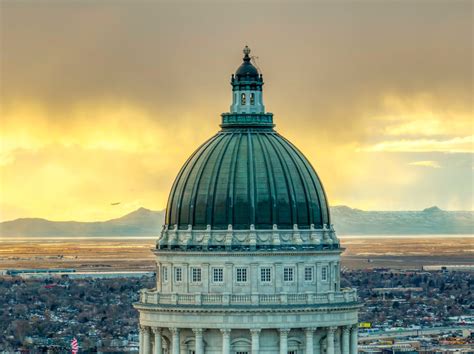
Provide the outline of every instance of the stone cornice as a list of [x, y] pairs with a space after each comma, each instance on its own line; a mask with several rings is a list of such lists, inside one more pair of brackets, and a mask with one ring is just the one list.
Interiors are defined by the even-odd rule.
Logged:
[[320, 312], [324, 313], [333, 312], [345, 312], [349, 310], [356, 310], [364, 306], [359, 300], [354, 302], [317, 305], [281, 305], [277, 306], [273, 305], [263, 305], [253, 308], [250, 306], [240, 306], [236, 305], [232, 306], [222, 306], [202, 305], [198, 306], [192, 305], [155, 305], [139, 303], [134, 303], [133, 306], [138, 310], [156, 312], [187, 313], [211, 313], [224, 314], [228, 315], [233, 313], [238, 314], [247, 313], [251, 314], [274, 313], [297, 313]]
[[[336, 248], [338, 249], [318, 250], [283, 251], [256, 250], [254, 251], [235, 251], [231, 250], [227, 251], [212, 251], [212, 256], [226, 256], [247, 257], [250, 255], [256, 255], [265, 257], [278, 256], [312, 256], [310, 255], [319, 256], [324, 254], [333, 255], [337, 255], [342, 253], [346, 248]], [[172, 250], [152, 249], [152, 252], [157, 255], [179, 255], [186, 256], [190, 255], [199, 256], [204, 256], [209, 257], [210, 251], [198, 250], [200, 251], [192, 250]]]
[[222, 121], [221, 128], [238, 127], [246, 126], [253, 127], [274, 127], [273, 120], [273, 113], [222, 113]]

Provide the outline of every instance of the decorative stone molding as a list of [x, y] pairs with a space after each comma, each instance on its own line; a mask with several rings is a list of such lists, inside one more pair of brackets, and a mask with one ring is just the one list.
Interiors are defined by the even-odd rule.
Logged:
[[[155, 305], [136, 303], [133, 305], [138, 310], [151, 313], [177, 313], [184, 314], [189, 313], [190, 308], [192, 308], [193, 313], [198, 313], [203, 315], [208, 314], [230, 315], [238, 313], [239, 314], [245, 313], [249, 315], [260, 315], [262, 311], [261, 307], [248, 307], [244, 308], [241, 306], [236, 307], [228, 306], [218, 306], [214, 307], [210, 306], [194, 306], [172, 305]], [[344, 304], [325, 305], [325, 304], [309, 306], [299, 306], [295, 305], [289, 306], [272, 306], [265, 309], [265, 314], [271, 315], [272, 314], [286, 315], [291, 313], [296, 314], [300, 314], [309, 313], [314, 314], [319, 313], [323, 314], [332, 313], [337, 314], [349, 311], [357, 310], [363, 306], [359, 303], [346, 303]]]
[[160, 327], [152, 327], [152, 330], [154, 334], [162, 335], [160, 334], [162, 334], [162, 330], [164, 330]]
[[239, 113], [222, 113], [222, 122], [221, 127], [225, 128], [231, 126], [239, 126], [243, 125], [248, 126], [266, 126], [270, 128], [274, 126], [273, 121], [273, 113], [245, 113], [247, 114]]
[[200, 328], [192, 328], [192, 332], [196, 335], [198, 336], [202, 336], [204, 331], [204, 329]]
[[180, 333], [180, 329], [175, 327], [173, 327], [169, 328], [169, 329], [173, 336], [174, 335], [178, 335]]
[[205, 230], [193, 230], [190, 224], [186, 230], [178, 230], [177, 226], [170, 228], [164, 227], [157, 242], [156, 248], [160, 250], [203, 250], [212, 251], [241, 249], [248, 250], [266, 249], [271, 250], [286, 249], [290, 250], [295, 249], [324, 249], [330, 246], [330, 248], [339, 248], [339, 243], [332, 225], [328, 228], [325, 224], [322, 229], [315, 229], [313, 225], [310, 229], [301, 229], [295, 224], [292, 230], [281, 230], [277, 229], [275, 224], [272, 230], [256, 230], [254, 227], [249, 230], [233, 230], [231, 226], [226, 230], [210, 230], [210, 226]]
[[221, 332], [223, 336], [230, 336], [231, 330], [232, 329], [220, 329], [220, 333]]
[[[277, 250], [258, 250], [258, 257], [290, 256], [299, 256], [303, 255], [308, 256], [320, 256], [324, 254], [329, 255], [340, 255], [344, 249], [336, 245], [332, 246], [323, 246], [319, 249], [305, 249], [301, 248], [299, 249], [295, 248], [287, 249], [281, 248]], [[209, 251], [192, 249], [184, 250], [186, 249], [174, 249], [171, 251], [167, 249], [155, 249], [153, 252], [158, 256], [170, 255], [171, 256], [183, 256], [189, 255], [211, 257], [209, 256], [240, 257], [248, 257], [250, 249], [246, 251], [241, 249], [231, 250], [227, 251], [223, 250], [210, 252]]]
[[149, 332], [150, 328], [149, 326], [141, 325], [139, 325], [139, 331], [142, 333]]

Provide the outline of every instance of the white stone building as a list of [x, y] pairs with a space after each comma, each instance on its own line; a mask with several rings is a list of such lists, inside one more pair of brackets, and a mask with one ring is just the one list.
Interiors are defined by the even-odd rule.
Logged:
[[166, 222], [155, 249], [157, 260], [157, 288], [142, 290], [136, 307], [140, 314], [140, 354], [146, 354], [304, 354], [357, 354], [357, 316], [360, 305], [354, 289], [340, 289], [340, 246], [331, 223], [326, 195], [315, 170], [300, 151], [274, 130], [273, 115], [265, 112], [262, 95], [263, 77], [252, 64], [246, 46], [244, 61], [232, 78], [232, 105], [229, 113], [222, 114], [221, 130], [193, 153], [179, 173], [173, 185], [167, 207]]

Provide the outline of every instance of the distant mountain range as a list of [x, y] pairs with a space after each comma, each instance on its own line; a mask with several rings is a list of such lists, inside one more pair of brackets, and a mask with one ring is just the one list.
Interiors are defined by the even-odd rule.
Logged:
[[359, 235], [362, 234], [372, 235], [377, 234], [383, 235], [424, 234], [474, 234], [474, 211], [444, 211], [435, 206], [419, 211], [365, 211], [357, 209], [353, 209], [346, 206], [337, 206], [331, 208], [332, 222], [338, 234], [342, 235], [347, 234]]
[[54, 221], [37, 218], [22, 218], [10, 221], [0, 223], [0, 236], [17, 236], [32, 237], [36, 236], [40, 237], [55, 236], [149, 236], [158, 235], [164, 221], [164, 211], [154, 211], [144, 208], [141, 208], [120, 218], [99, 222]]
[[[474, 234], [474, 211], [444, 211], [436, 207], [427, 208], [421, 211], [365, 211], [344, 206], [336, 206], [331, 208], [332, 221], [339, 235], [390, 235], [423, 234]], [[0, 236], [7, 237], [45, 237], [60, 236], [64, 237], [91, 236], [149, 236], [158, 235], [164, 220], [164, 211], [153, 211], [145, 208], [141, 208], [120, 218], [99, 222], [52, 221], [36, 218], [23, 218], [0, 223]]]

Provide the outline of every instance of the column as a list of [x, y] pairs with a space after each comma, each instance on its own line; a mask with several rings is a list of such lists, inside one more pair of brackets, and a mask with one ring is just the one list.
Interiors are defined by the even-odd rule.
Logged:
[[196, 354], [204, 354], [203, 337], [203, 329], [199, 328], [197, 328], [192, 330], [195, 336], [195, 350]]
[[208, 293], [211, 280], [211, 276], [212, 276], [209, 263], [203, 263], [202, 266], [202, 292], [204, 293]]
[[229, 329], [221, 329], [222, 337], [222, 354], [230, 354], [230, 336], [231, 330]]
[[258, 270], [258, 263], [252, 263], [250, 266], [250, 272], [249, 276], [250, 280], [251, 294], [259, 293], [258, 292], [258, 283], [259, 285], [258, 278], [259, 277]]
[[183, 267], [182, 280], [181, 284], [179, 285], [185, 285], [184, 290], [185, 293], [189, 293], [189, 285], [191, 276], [190, 275], [190, 268], [188, 263], [184, 263]]
[[139, 325], [138, 329], [139, 331], [139, 354], [143, 354], [143, 346], [144, 344], [143, 339], [143, 335], [144, 329], [143, 331], [143, 326]]
[[350, 354], [357, 354], [358, 352], [358, 331], [357, 324], [356, 324], [351, 327], [350, 341], [351, 343]]
[[318, 293], [321, 291], [321, 286], [322, 282], [320, 280], [320, 271], [321, 273], [320, 264], [316, 262], [315, 267], [314, 281], [315, 287], [315, 292]]
[[323, 352], [322, 348], [321, 350], [322, 344], [322, 333], [319, 331], [314, 334], [314, 341], [316, 344], [314, 348], [314, 354], [319, 354]]
[[250, 330], [251, 334], [251, 341], [252, 349], [251, 354], [258, 354], [259, 352], [259, 337], [261, 330], [262, 329], [252, 329]]
[[231, 263], [225, 263], [224, 280], [225, 292], [230, 293], [232, 293], [232, 286], [234, 279], [233, 268], [233, 264]]
[[342, 354], [350, 354], [350, 346], [349, 348], [350, 342], [350, 327], [348, 326], [344, 326], [342, 329]]
[[161, 332], [162, 334], [162, 329], [157, 327], [153, 327], [152, 330], [154, 334], [154, 349], [153, 353], [156, 354], [162, 354], [162, 339]]
[[327, 330], [327, 339], [326, 337], [327, 343], [327, 354], [335, 354], [334, 343], [334, 339], [336, 327], [328, 327]]
[[[274, 281], [277, 291], [277, 292], [281, 292], [283, 289], [283, 280], [282, 276], [279, 275], [282, 274], [283, 274], [283, 267], [282, 263], [275, 263], [275, 274]], [[278, 275], [278, 276], [275, 275], [279, 274]]]
[[290, 329], [285, 329], [287, 328], [283, 329], [279, 329], [280, 339], [280, 354], [288, 354], [288, 334], [290, 331]]
[[299, 261], [296, 265], [295, 269], [295, 273], [294, 275], [296, 280], [297, 290], [298, 293], [302, 292], [301, 286], [302, 287], [306, 285], [304, 281], [304, 263], [300, 262]]
[[305, 335], [306, 339], [305, 350], [305, 354], [314, 354], [314, 333], [316, 329], [317, 328], [305, 328]]
[[157, 263], [157, 275], [156, 273], [157, 286], [156, 288], [157, 292], [162, 292], [163, 274], [163, 270], [162, 265], [161, 263]]
[[172, 346], [171, 351], [172, 349], [172, 354], [180, 354], [180, 329], [178, 328], [170, 328], [170, 330], [172, 334]]
[[151, 347], [150, 328], [147, 326], [143, 326], [142, 330], [143, 332], [143, 354], [151, 354]]

